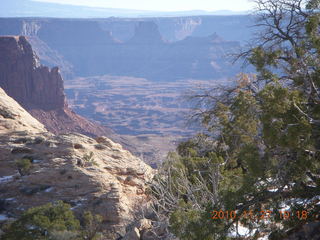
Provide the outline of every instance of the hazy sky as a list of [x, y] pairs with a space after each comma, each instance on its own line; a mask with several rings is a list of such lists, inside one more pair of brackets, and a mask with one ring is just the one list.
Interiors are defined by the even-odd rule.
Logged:
[[96, 7], [116, 8], [129, 9], [144, 10], [167, 11], [175, 11], [198, 10], [202, 10], [211, 11], [222, 10], [243, 11], [250, 10], [252, 5], [251, 0], [34, 0], [32, 1], [45, 2], [58, 3], [65, 4], [80, 5]]

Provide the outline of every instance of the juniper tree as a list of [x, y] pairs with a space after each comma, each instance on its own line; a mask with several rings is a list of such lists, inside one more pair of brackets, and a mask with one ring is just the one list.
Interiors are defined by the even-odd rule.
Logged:
[[[320, 195], [320, 134], [319, 130], [320, 124], [320, 25], [319, 0], [255, 0], [258, 33], [253, 46], [238, 56], [256, 68], [256, 74], [239, 74], [236, 87], [225, 89], [217, 95], [217, 88], [194, 94], [191, 98], [195, 103], [196, 108], [193, 116], [200, 120], [206, 133], [178, 147], [178, 154], [168, 160], [154, 183], [153, 188], [158, 213], [169, 216], [171, 230], [182, 239], [221, 239], [232, 238], [231, 232], [236, 231], [236, 226], [243, 225], [251, 230], [250, 239], [258, 238], [261, 233], [268, 234], [270, 239], [282, 239], [289, 230], [318, 218], [319, 206], [316, 204]], [[212, 210], [235, 211], [238, 218], [210, 219]], [[284, 207], [290, 207], [290, 212], [294, 218], [286, 219], [278, 212]], [[247, 213], [253, 213], [253, 220]]]

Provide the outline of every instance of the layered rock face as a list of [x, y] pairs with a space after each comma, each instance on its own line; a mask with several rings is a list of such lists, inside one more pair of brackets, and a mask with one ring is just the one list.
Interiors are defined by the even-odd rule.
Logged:
[[31, 45], [34, 51], [39, 58], [42, 64], [49, 67], [54, 67], [59, 66], [59, 69], [63, 78], [65, 78], [69, 79], [74, 77], [73, 69], [73, 65], [64, 58], [62, 54], [61, 54], [57, 51], [52, 49], [42, 40], [39, 37], [35, 36], [27, 36], [26, 38]]
[[[51, 66], [54, 62], [63, 70], [62, 72], [68, 79], [72, 77], [71, 71], [77, 76], [85, 77], [90, 76], [107, 75], [140, 77], [155, 81], [175, 81], [179, 79], [218, 79], [222, 77], [233, 77], [240, 69], [240, 65], [231, 65], [227, 55], [238, 51], [242, 40], [249, 38], [250, 33], [244, 29], [250, 23], [250, 18], [246, 16], [234, 16], [229, 18], [216, 17], [155, 18], [141, 19], [81, 19], [0, 19], [0, 35], [7, 34], [22, 34], [31, 37], [35, 50], [40, 53], [41, 61]], [[210, 42], [202, 43], [215, 31], [226, 40], [214, 43]], [[185, 45], [184, 39], [191, 37], [195, 39], [188, 47], [187, 52], [180, 51]]]
[[71, 111], [68, 107], [65, 96], [62, 78], [57, 67], [50, 69], [47, 67], [40, 65], [38, 57], [34, 53], [31, 46], [25, 37], [21, 36], [2, 36], [0, 40], [0, 86], [5, 90], [7, 94], [13, 98], [26, 109], [36, 118], [45, 125], [47, 129], [55, 133], [76, 132], [94, 136], [98, 136], [102, 134], [112, 134], [109, 129], [93, 123], [83, 118]]
[[[77, 28], [82, 29], [82, 34], [88, 37], [105, 32], [112, 32], [113, 37], [124, 42], [128, 41], [133, 37], [136, 26], [141, 22], [151, 21], [157, 24], [161, 34], [165, 40], [172, 42], [183, 40], [186, 36], [205, 37], [215, 32], [227, 40], [232, 41], [238, 41], [245, 42], [249, 40], [254, 32], [254, 29], [248, 27], [254, 25], [254, 18], [246, 15], [235, 15], [231, 16], [201, 16], [179, 17], [144, 18], [113, 18], [85, 19], [59, 19], [37, 18], [0, 18], [0, 35], [8, 34], [11, 35], [17, 35], [38, 36], [42, 39], [53, 37], [51, 41], [55, 43], [57, 37], [49, 32], [64, 31], [63, 29]], [[92, 24], [90, 28], [86, 28], [89, 22]], [[72, 37], [71, 33], [69, 36]]]
[[13, 131], [26, 131], [26, 132], [30, 131], [34, 133], [41, 133], [47, 131], [43, 124], [42, 124], [34, 118], [27, 112], [12, 98], [7, 95], [4, 90], [0, 88], [0, 130], [1, 134], [5, 135], [9, 135]]
[[158, 28], [158, 26], [153, 22], [139, 22], [137, 26], [135, 28], [135, 33], [132, 39], [130, 39], [129, 43], [142, 44], [159, 44], [163, 43], [163, 40]]
[[[141, 208], [145, 208], [148, 198], [145, 192], [146, 188], [146, 182], [150, 180], [153, 174], [151, 168], [117, 144], [105, 137], [93, 139], [80, 134], [73, 134], [55, 135], [47, 131], [42, 124], [35, 119], [0, 88], [0, 197], [4, 207], [0, 209], [0, 214], [9, 218], [15, 218], [25, 210], [32, 207], [58, 200], [62, 200], [72, 205], [74, 211], [90, 210], [103, 216], [105, 228], [114, 232], [123, 231], [128, 224], [132, 222], [134, 216]], [[29, 171], [22, 174], [15, 163], [18, 159], [30, 159], [31, 167]]]
[[0, 79], [1, 87], [12, 97], [22, 104], [22, 106], [28, 109], [39, 108], [46, 110], [51, 110], [65, 108], [66, 104], [63, 86], [63, 82], [59, 72], [58, 68], [52, 68], [51, 70], [47, 67], [41, 66], [38, 59], [34, 54], [30, 45], [27, 41], [25, 37], [19, 36], [21, 37], [0, 37], [0, 70], [1, 74]]

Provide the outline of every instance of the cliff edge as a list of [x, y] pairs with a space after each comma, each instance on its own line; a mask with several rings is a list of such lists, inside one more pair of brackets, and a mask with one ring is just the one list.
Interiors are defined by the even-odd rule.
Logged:
[[[62, 200], [72, 205], [74, 211], [90, 210], [95, 213], [102, 215], [105, 228], [113, 232], [124, 232], [127, 225], [133, 221], [135, 215], [140, 209], [145, 207], [148, 201], [148, 197], [146, 193], [146, 182], [150, 180], [153, 174], [153, 170], [139, 159], [106, 137], [100, 137], [95, 139], [79, 134], [69, 134], [55, 135], [47, 131], [44, 126], [23, 109], [15, 100], [10, 97], [0, 88], [0, 198], [2, 202], [0, 226], [3, 220], [16, 218], [25, 210], [29, 208], [58, 200]], [[22, 159], [30, 161], [31, 166], [27, 169], [20, 169], [16, 163]]]
[[57, 66], [51, 69], [41, 65], [37, 56], [33, 51], [31, 46], [25, 36], [2, 36], [0, 39], [0, 87], [3, 88], [8, 95], [13, 98], [33, 116], [46, 126], [48, 130], [54, 133], [59, 133], [76, 132], [92, 136], [108, 135], [113, 133], [111, 130], [98, 124], [91, 122], [84, 118], [74, 113], [68, 106], [64, 92], [63, 80]]

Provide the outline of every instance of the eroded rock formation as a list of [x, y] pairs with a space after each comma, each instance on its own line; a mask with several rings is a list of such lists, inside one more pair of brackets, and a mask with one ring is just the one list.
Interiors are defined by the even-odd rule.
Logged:
[[9, 95], [15, 99], [24, 107], [28, 109], [36, 108], [40, 108], [44, 110], [49, 110], [58, 109], [66, 107], [66, 103], [63, 88], [63, 82], [59, 72], [58, 68], [49, 69], [49, 67], [41, 66], [38, 59], [34, 54], [30, 45], [27, 41], [25, 37], [20, 36], [10, 37], [0, 37], [0, 70], [1, 74], [0, 81], [1, 86]]
[[[102, 19], [0, 19], [0, 35], [7, 34], [21, 34], [31, 37], [33, 46], [40, 56], [42, 63], [52, 66], [53, 63], [58, 65], [67, 79], [73, 75], [67, 72], [72, 70], [75, 76], [83, 77], [105, 75], [140, 77], [155, 81], [175, 81], [179, 79], [216, 79], [232, 77], [241, 70], [239, 64], [231, 65], [227, 56], [239, 50], [241, 40], [247, 39], [250, 35], [244, 26], [250, 22], [250, 18], [243, 16], [233, 16], [228, 18], [218, 17], [163, 18], [115, 19], [117, 18]], [[215, 32], [225, 40], [213, 43], [207, 41], [208, 36]], [[181, 50], [186, 46], [184, 39], [189, 36], [194, 38], [185, 51]], [[71, 64], [73, 67], [64, 67]]]
[[50, 69], [40, 64], [38, 58], [33, 51], [31, 46], [24, 36], [2, 36], [0, 40], [0, 85], [8, 95], [12, 97], [36, 118], [45, 125], [47, 129], [55, 133], [77, 132], [93, 136], [97, 136], [105, 134], [111, 134], [110, 130], [97, 124], [91, 122], [76, 114], [68, 108], [64, 91], [63, 80], [57, 67]]
[[[147, 204], [148, 200], [146, 193], [146, 182], [151, 179], [153, 172], [150, 167], [124, 149], [118, 144], [105, 137], [100, 137], [95, 139], [79, 134], [71, 134], [55, 135], [47, 131], [42, 124], [35, 119], [0, 88], [0, 199], [5, 200], [4, 208], [0, 209], [0, 214], [9, 218], [15, 218], [25, 209], [58, 200], [62, 200], [72, 205], [75, 211], [90, 210], [103, 216], [106, 229], [123, 232], [126, 226], [133, 221], [134, 215]], [[28, 173], [22, 174], [15, 163], [18, 159], [29, 159], [32, 164]]]

